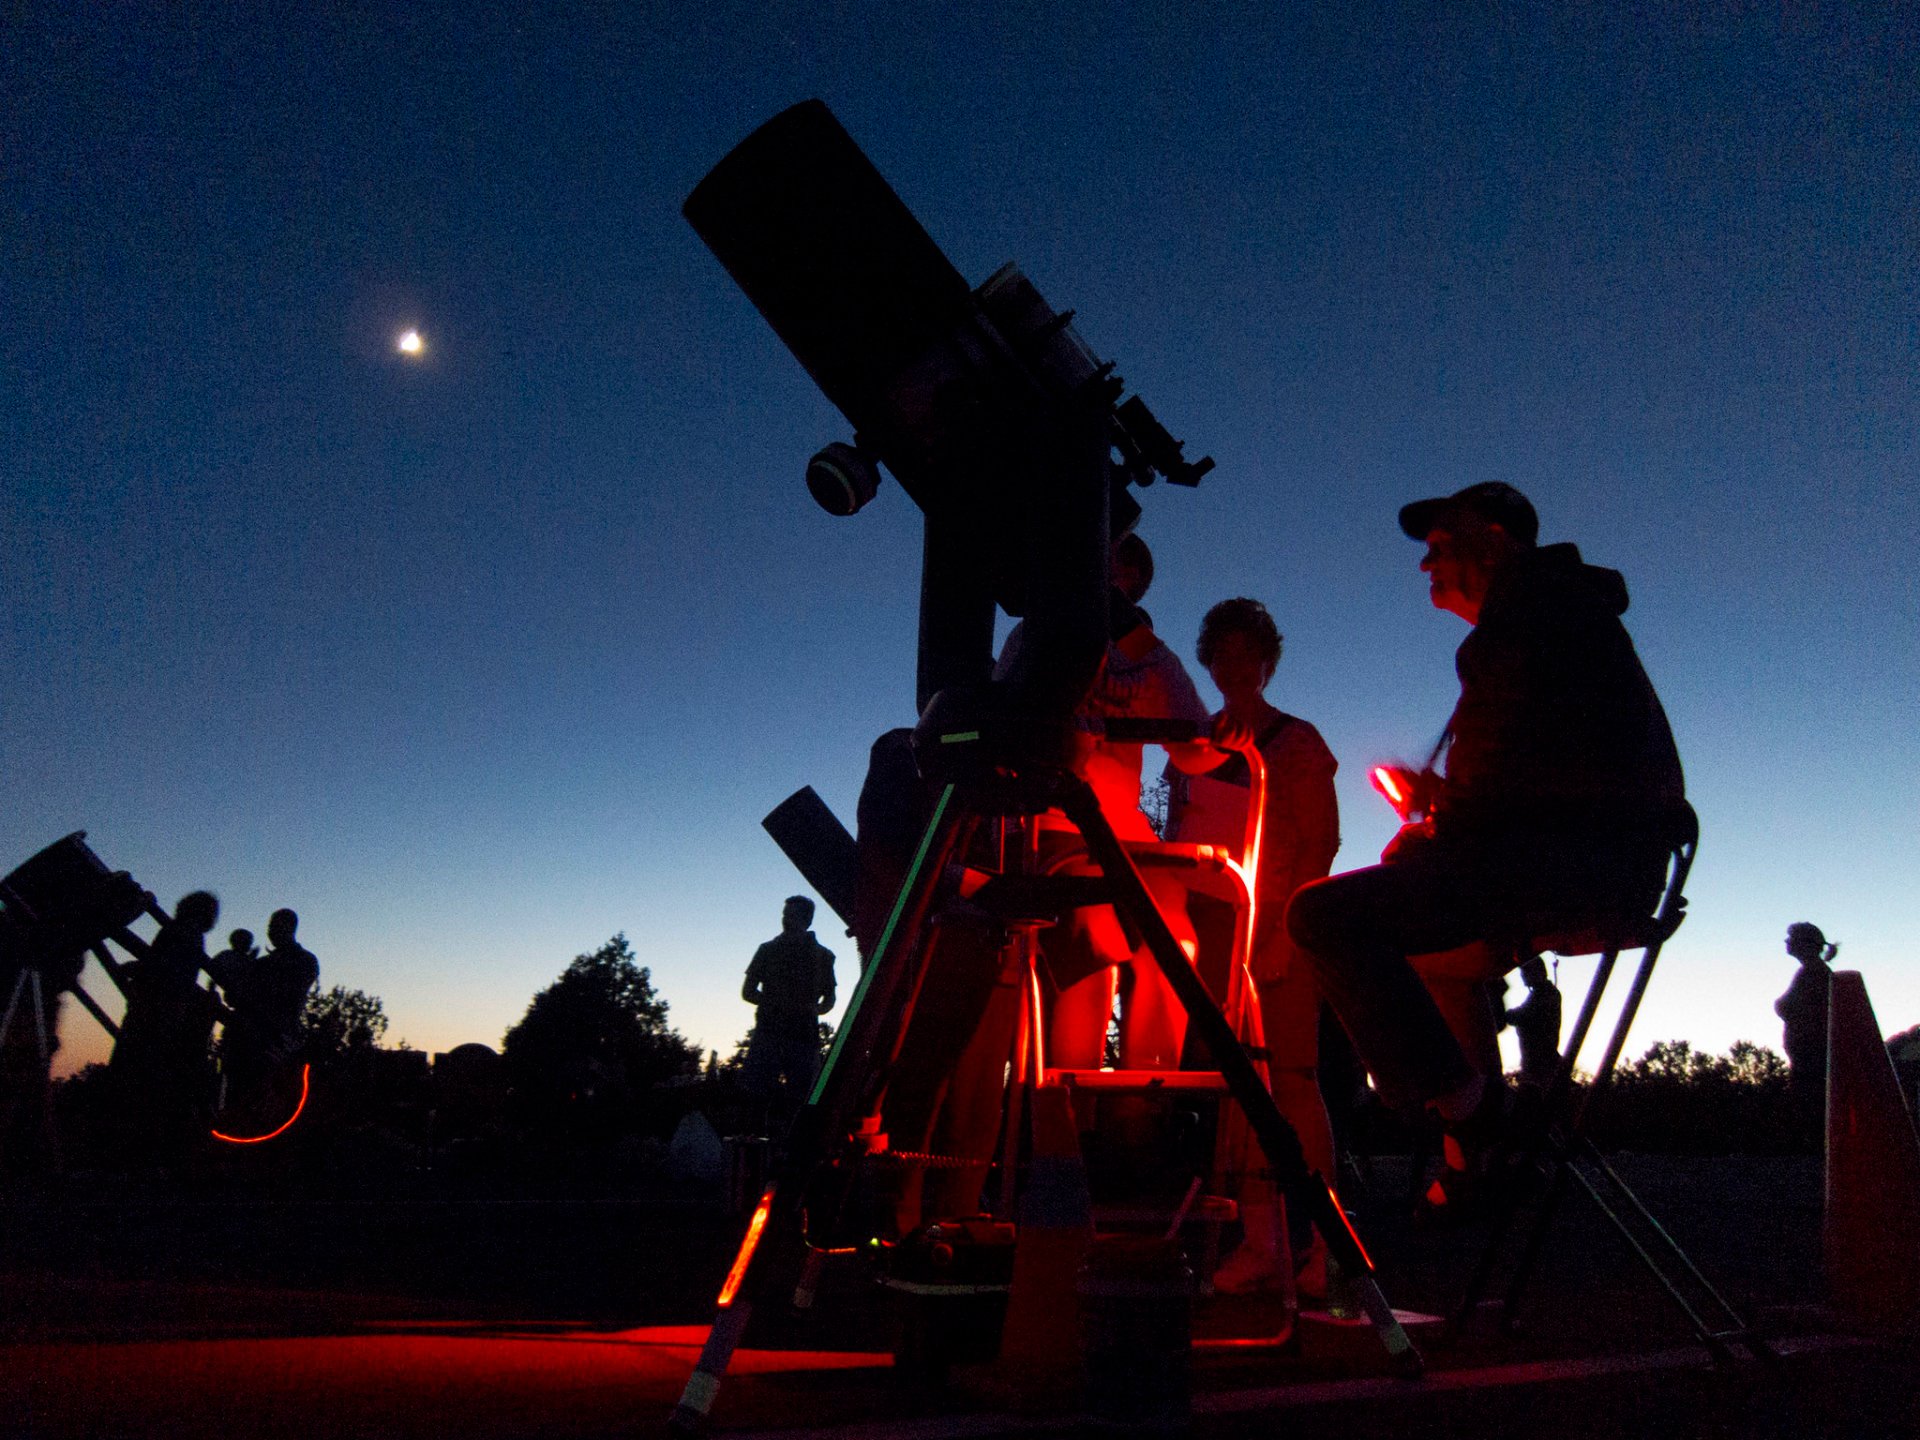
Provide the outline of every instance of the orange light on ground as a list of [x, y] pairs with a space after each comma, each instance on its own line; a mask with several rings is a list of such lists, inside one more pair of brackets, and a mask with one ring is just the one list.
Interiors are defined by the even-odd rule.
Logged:
[[768, 1220], [776, 1189], [771, 1183], [765, 1190], [752, 1216], [740, 1249], [726, 1278], [716, 1302], [723, 1310], [731, 1305], [742, 1282]]
[[211, 1131], [214, 1138], [231, 1144], [258, 1144], [272, 1139], [283, 1133], [294, 1124], [303, 1112], [309, 1096], [310, 1082], [310, 1065], [302, 1065], [302, 1085], [299, 1100], [293, 1112], [282, 1124], [270, 1131], [257, 1136], [240, 1136], [227, 1134], [215, 1129]]

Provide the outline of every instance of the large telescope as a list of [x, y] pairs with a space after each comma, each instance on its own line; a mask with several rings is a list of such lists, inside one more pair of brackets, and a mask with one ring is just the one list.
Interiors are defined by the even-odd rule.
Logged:
[[[1064, 722], [1096, 679], [1109, 634], [1108, 557], [1112, 541], [1132, 527], [1140, 512], [1127, 487], [1161, 478], [1193, 486], [1213, 462], [1190, 462], [1137, 395], [1122, 402], [1123, 382], [1013, 264], [971, 289], [823, 103], [812, 99], [773, 117], [729, 153], [696, 188], [683, 208], [687, 219], [854, 430], [853, 442], [828, 445], [807, 466], [808, 488], [829, 512], [852, 515], [875, 495], [883, 463], [925, 515], [917, 695], [923, 716], [939, 695], [947, 722], [971, 715], [986, 733], [1011, 723], [1044, 730]], [[995, 604], [1026, 623], [1026, 640], [1015, 672], [991, 684]]]

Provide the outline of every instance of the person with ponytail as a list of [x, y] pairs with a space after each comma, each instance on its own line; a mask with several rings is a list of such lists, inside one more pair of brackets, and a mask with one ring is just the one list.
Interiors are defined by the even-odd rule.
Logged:
[[1832, 960], [1840, 947], [1827, 941], [1820, 927], [1802, 920], [1789, 926], [1784, 948], [1801, 966], [1786, 991], [1776, 1002], [1774, 1009], [1783, 1022], [1783, 1046], [1790, 1066], [1790, 1091], [1803, 1128], [1809, 1135], [1817, 1135], [1824, 1116], [1828, 1044], [1828, 1018]]

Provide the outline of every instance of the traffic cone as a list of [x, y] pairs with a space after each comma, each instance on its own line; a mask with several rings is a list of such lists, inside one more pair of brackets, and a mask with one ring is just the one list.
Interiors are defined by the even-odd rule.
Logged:
[[1010, 1295], [994, 1377], [997, 1387], [1016, 1403], [1064, 1403], [1077, 1398], [1082, 1378], [1081, 1324], [1075, 1282], [1093, 1235], [1091, 1200], [1069, 1092], [1058, 1086], [1040, 1086], [1032, 1092], [1030, 1115], [1032, 1143], [1028, 1182], [1020, 1202]]
[[1845, 971], [1832, 975], [1828, 1035], [1824, 1255], [1829, 1298], [1835, 1309], [1876, 1331], [1920, 1329], [1920, 1143], [1859, 972]]

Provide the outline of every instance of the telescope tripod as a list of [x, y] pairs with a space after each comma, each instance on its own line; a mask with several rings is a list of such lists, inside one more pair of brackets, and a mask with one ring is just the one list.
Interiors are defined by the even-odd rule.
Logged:
[[714, 1325], [671, 1419], [675, 1429], [689, 1433], [702, 1427], [755, 1307], [769, 1300], [777, 1282], [756, 1258], [764, 1246], [790, 1245], [806, 1235], [810, 1198], [836, 1205], [822, 1181], [831, 1169], [847, 1170], [886, 1145], [878, 1115], [887, 1075], [923, 986], [940, 982], [929, 972], [926, 933], [937, 903], [953, 890], [948, 872], [985, 819], [1057, 807], [1080, 832], [1098, 876], [1082, 882], [1075, 904], [1111, 903], [1144, 940], [1149, 954], [1186, 1010], [1191, 1031], [1204, 1043], [1270, 1167], [1276, 1191], [1311, 1218], [1344, 1274], [1352, 1276], [1362, 1304], [1397, 1371], [1419, 1375], [1424, 1363], [1374, 1279], [1373, 1266], [1324, 1178], [1309, 1169], [1296, 1134], [1276, 1106], [1258, 1066], [1188, 960], [1087, 782], [1061, 769], [1013, 782], [1023, 793], [1009, 798], [1002, 779], [969, 777], [947, 783], [939, 796], [886, 923], [811, 1093], [789, 1132], [786, 1153], [760, 1198], [718, 1298]]

